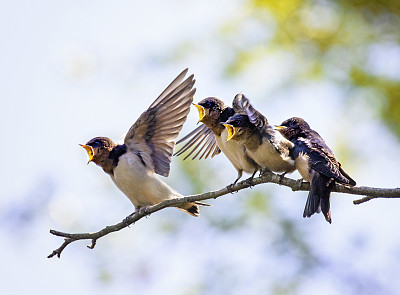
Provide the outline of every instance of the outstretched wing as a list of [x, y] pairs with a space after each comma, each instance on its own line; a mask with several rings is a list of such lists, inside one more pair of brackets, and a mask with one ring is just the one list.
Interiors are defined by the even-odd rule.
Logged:
[[287, 156], [289, 152], [289, 149], [293, 147], [293, 143], [285, 138], [269, 124], [267, 118], [253, 107], [249, 100], [245, 95], [241, 94], [237, 94], [233, 101], [233, 107], [235, 112], [247, 115], [248, 119], [270, 143], [277, 151], [277, 152], [283, 156]]
[[232, 104], [235, 111], [235, 112], [239, 113], [243, 113], [247, 115], [251, 123], [255, 125], [256, 127], [261, 128], [267, 125], [268, 125], [268, 121], [266, 117], [264, 116], [258, 111], [253, 107], [248, 99], [245, 95], [241, 94], [237, 94], [234, 99]]
[[182, 154], [188, 150], [193, 147], [193, 149], [185, 156], [184, 160], [196, 152], [196, 153], [192, 158], [192, 160], [200, 155], [199, 159], [205, 159], [209, 156], [213, 157], [221, 152], [216, 142], [215, 136], [211, 129], [206, 126], [207, 125], [202, 124], [202, 125], [198, 127], [181, 139], [177, 141], [177, 144], [184, 142], [188, 140], [186, 144], [177, 151], [174, 155], [178, 156]]
[[129, 130], [124, 140], [125, 145], [129, 151], [139, 154], [147, 168], [152, 170], [156, 173], [165, 176], [169, 175], [172, 152], [175, 144], [174, 140], [178, 135], [183, 125], [190, 110], [190, 106], [196, 89], [192, 89], [195, 82], [193, 74], [182, 82], [188, 70], [186, 68], [161, 94], [139, 118]]

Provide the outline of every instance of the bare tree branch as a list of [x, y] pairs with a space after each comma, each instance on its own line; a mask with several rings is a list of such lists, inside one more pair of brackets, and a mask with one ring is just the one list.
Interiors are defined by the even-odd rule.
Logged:
[[[54, 230], [50, 230], [51, 234], [65, 238], [63, 244], [49, 255], [48, 258], [56, 256], [59, 258], [63, 250], [71, 243], [80, 240], [91, 240], [91, 245], [87, 247], [93, 250], [98, 239], [108, 234], [122, 229], [134, 223], [144, 217], [167, 207], [171, 207], [189, 202], [200, 201], [214, 198], [215, 199], [228, 193], [238, 191], [256, 185], [263, 183], [273, 183], [289, 187], [294, 191], [308, 191], [310, 188], [310, 184], [301, 180], [295, 180], [278, 175], [273, 173], [267, 172], [262, 177], [254, 178], [252, 182], [245, 180], [238, 183], [230, 190], [226, 187], [222, 189], [201, 194], [189, 196], [182, 198], [170, 199], [149, 207], [144, 207], [138, 211], [130, 215], [121, 222], [114, 225], [108, 226], [97, 232], [91, 233], [75, 233], [77, 234], [66, 233]], [[386, 189], [388, 188], [358, 187], [352, 187], [336, 184], [333, 192], [345, 193], [355, 195], [363, 195], [367, 197], [352, 202], [358, 204], [377, 198], [400, 198], [400, 188]]]

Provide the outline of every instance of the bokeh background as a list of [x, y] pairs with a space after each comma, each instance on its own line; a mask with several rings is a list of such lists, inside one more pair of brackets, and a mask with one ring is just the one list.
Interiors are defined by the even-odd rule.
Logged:
[[[288, 0], [160, 1], [31, 1], [23, 0], [0, 2], [0, 68], [2, 151], [0, 214], [0, 293], [5, 294], [286, 294], [400, 294], [400, 268], [399, 201], [380, 199], [356, 206], [351, 203], [356, 196], [332, 193], [332, 226], [320, 214], [304, 220], [302, 214], [307, 194], [271, 184], [265, 184], [211, 201], [212, 207], [201, 208], [201, 218], [195, 219], [171, 207], [155, 214], [131, 227], [100, 239], [95, 249], [86, 249], [87, 242], [77, 242], [68, 246], [59, 260], [46, 258], [63, 240], [48, 233], [50, 228], [68, 232], [88, 232], [119, 222], [135, 209], [99, 167], [88, 165], [86, 152], [78, 145], [95, 136], [109, 136], [117, 141], [175, 76], [186, 67], [196, 76], [196, 101], [208, 96], [216, 96], [230, 103], [236, 93], [244, 92], [256, 107], [275, 125], [292, 116], [303, 117], [321, 134], [351, 176], [361, 185], [381, 187], [399, 187], [400, 144], [400, 4], [398, 0], [374, 1], [359, 0], [313, 1]], [[170, 177], [164, 180], [178, 191], [186, 195], [219, 189], [235, 180], [236, 172], [224, 156], [220, 155], [211, 160], [191, 161], [173, 158]], [[192, 108], [181, 137], [196, 126], [197, 112]], [[294, 172], [290, 177], [299, 178]]]

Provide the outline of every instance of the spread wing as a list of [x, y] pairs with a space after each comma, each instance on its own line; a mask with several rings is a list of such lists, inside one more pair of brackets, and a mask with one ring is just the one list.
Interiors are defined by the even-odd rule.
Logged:
[[307, 139], [303, 138], [298, 139], [301, 141], [307, 146], [307, 152], [311, 161], [311, 165], [313, 169], [327, 177], [332, 178], [341, 183], [346, 184], [355, 185], [355, 181], [349, 177], [346, 173], [342, 173], [341, 164], [337, 160], [334, 154], [319, 135], [319, 134], [315, 132], [311, 132], [309, 137]]
[[269, 140], [271, 144], [280, 154], [284, 154], [288, 155], [289, 149], [293, 147], [293, 143], [292, 143], [281, 135], [277, 130], [276, 132], [268, 122], [267, 118], [253, 107], [249, 100], [245, 95], [241, 94], [237, 94], [233, 101], [233, 107], [236, 112], [247, 115], [250, 121], [259, 131], [265, 138]]
[[247, 115], [251, 123], [255, 125], [256, 127], [261, 128], [267, 125], [268, 125], [268, 121], [266, 117], [264, 116], [258, 111], [253, 107], [248, 99], [245, 95], [241, 94], [237, 94], [234, 99], [232, 104], [235, 111], [235, 112], [239, 113], [243, 113]]
[[139, 154], [147, 168], [152, 170], [156, 173], [165, 176], [169, 176], [170, 165], [173, 149], [175, 144], [174, 140], [178, 135], [183, 125], [190, 110], [190, 106], [196, 89], [192, 89], [195, 82], [193, 74], [182, 82], [188, 70], [187, 68], [173, 81], [138, 119], [129, 130], [124, 140], [125, 145], [129, 151]]
[[188, 150], [193, 147], [193, 149], [185, 156], [184, 160], [196, 152], [196, 153], [192, 158], [192, 160], [200, 155], [199, 159], [205, 159], [209, 156], [213, 157], [221, 152], [216, 142], [215, 136], [211, 129], [206, 126], [207, 125], [202, 124], [202, 125], [198, 127], [177, 142], [177, 144], [184, 142], [188, 139], [187, 143], [174, 154], [176, 157], [180, 155]]

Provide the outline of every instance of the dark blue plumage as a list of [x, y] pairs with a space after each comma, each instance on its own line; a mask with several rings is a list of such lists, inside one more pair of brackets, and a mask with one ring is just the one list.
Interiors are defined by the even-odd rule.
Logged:
[[290, 155], [296, 162], [296, 168], [305, 180], [309, 181], [311, 185], [310, 190], [303, 215], [303, 217], [309, 217], [320, 210], [322, 211], [327, 221], [331, 224], [330, 201], [330, 194], [336, 182], [352, 186], [357, 184], [343, 169], [333, 153], [318, 133], [310, 128], [310, 126], [301, 118], [294, 117], [285, 121], [277, 128], [282, 134], [294, 144], [294, 148], [292, 148]]

